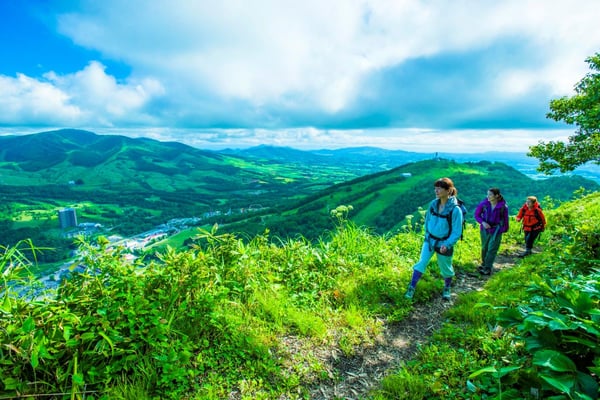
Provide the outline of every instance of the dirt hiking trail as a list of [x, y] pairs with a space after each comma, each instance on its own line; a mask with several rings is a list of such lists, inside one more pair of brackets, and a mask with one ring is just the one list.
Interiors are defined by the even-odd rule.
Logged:
[[[444, 313], [453, 306], [458, 294], [482, 289], [490, 276], [482, 276], [477, 273], [461, 273], [456, 275], [453, 285], [451, 301], [443, 301], [441, 297], [422, 302], [416, 302], [410, 314], [403, 321], [384, 324], [383, 331], [375, 340], [373, 345], [360, 348], [350, 357], [344, 356], [339, 348], [320, 348], [302, 349], [300, 344], [292, 340], [287, 342], [288, 351], [311, 351], [325, 367], [331, 379], [321, 381], [319, 385], [311, 388], [309, 398], [319, 400], [340, 399], [351, 400], [363, 398], [372, 389], [378, 387], [382, 379], [395, 368], [414, 357], [419, 344], [425, 344], [436, 330], [440, 329], [444, 322]], [[519, 259], [515, 253], [509, 250], [499, 253], [494, 264], [494, 273], [506, 268], [512, 268]]]

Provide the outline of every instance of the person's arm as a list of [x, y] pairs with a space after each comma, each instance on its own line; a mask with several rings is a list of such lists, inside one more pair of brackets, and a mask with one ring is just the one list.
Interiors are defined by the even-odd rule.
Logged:
[[427, 236], [428, 230], [428, 223], [431, 216], [430, 215], [432, 204], [430, 204], [427, 209], [426, 214], [425, 212], [424, 227], [424, 231]]
[[475, 218], [482, 228], [486, 229], [490, 229], [490, 224], [486, 221], [483, 218], [484, 213], [484, 209], [490, 204], [485, 200], [481, 202], [480, 202], [476, 209], [475, 214]]
[[523, 217], [524, 217], [525, 209], [526, 206], [525, 205], [521, 207], [516, 217], [516, 221], [520, 222]]
[[452, 229], [449, 236], [446, 240], [442, 242], [442, 246], [451, 247], [459, 240], [462, 234], [462, 227], [463, 217], [462, 212], [458, 206], [453, 208], [452, 215]]
[[475, 220], [480, 224], [483, 222], [482, 215], [484, 204], [483, 202], [480, 202], [476, 208], [474, 215]]
[[539, 213], [541, 220], [543, 228], [547, 227], [546, 226], [546, 221], [545, 216], [541, 208], [538, 208]]

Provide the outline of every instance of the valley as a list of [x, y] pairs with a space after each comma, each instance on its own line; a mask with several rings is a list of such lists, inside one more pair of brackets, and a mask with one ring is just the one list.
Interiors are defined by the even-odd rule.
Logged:
[[[340, 205], [353, 205], [351, 220], [380, 234], [391, 234], [400, 230], [406, 223], [407, 216], [418, 222], [420, 209], [432, 199], [431, 183], [440, 176], [451, 176], [459, 190], [459, 194], [472, 212], [489, 187], [499, 186], [513, 209], [521, 204], [526, 195], [536, 194], [548, 209], [573, 197], [573, 191], [597, 191], [598, 183], [579, 174], [540, 178], [535, 172], [535, 163], [524, 155], [505, 153], [472, 154], [416, 153], [367, 148], [309, 151], [263, 146], [242, 150], [204, 151], [177, 143], [167, 143], [144, 139], [97, 135], [86, 131], [63, 130], [16, 137], [0, 137], [0, 227], [3, 233], [0, 245], [13, 245], [21, 240], [30, 239], [37, 246], [50, 249], [39, 254], [38, 261], [43, 265], [61, 265], [76, 248], [72, 240], [79, 232], [60, 229], [56, 212], [65, 207], [74, 207], [80, 223], [101, 225], [101, 232], [80, 232], [91, 239], [98, 235], [124, 240], [158, 229], [176, 220], [194, 220], [191, 226], [168, 229], [158, 245], [184, 249], [200, 227], [207, 229], [218, 223], [219, 232], [251, 237], [267, 233], [272, 238], [291, 238], [301, 236], [312, 241], [319, 240], [336, 226], [329, 212]], [[135, 250], [139, 253], [146, 251], [148, 243]], [[151, 249], [158, 247], [153, 241]]]

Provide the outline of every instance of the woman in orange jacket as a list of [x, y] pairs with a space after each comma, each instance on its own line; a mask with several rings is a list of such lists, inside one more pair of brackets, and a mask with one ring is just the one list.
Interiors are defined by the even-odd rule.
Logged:
[[516, 217], [516, 221], [522, 221], [525, 238], [525, 251], [518, 256], [524, 257], [532, 254], [533, 244], [540, 234], [545, 229], [546, 223], [546, 219], [537, 199], [535, 196], [528, 196], [525, 203], [519, 211]]

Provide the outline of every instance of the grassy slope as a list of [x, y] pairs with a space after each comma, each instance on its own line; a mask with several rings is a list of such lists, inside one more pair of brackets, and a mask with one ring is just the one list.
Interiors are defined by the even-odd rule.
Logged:
[[[306, 235], [310, 228], [318, 227], [321, 232], [331, 228], [328, 211], [340, 205], [352, 205], [354, 209], [350, 216], [358, 225], [373, 228], [379, 233], [394, 232], [404, 223], [405, 216], [415, 213], [419, 207], [425, 207], [434, 197], [433, 184], [438, 178], [446, 176], [451, 177], [459, 191], [459, 197], [465, 201], [469, 212], [468, 218], [473, 221], [472, 214], [479, 202], [485, 198], [488, 187], [499, 187], [508, 203], [511, 214], [515, 214], [528, 195], [536, 195], [542, 202], [542, 206], [552, 208], [553, 204], [546, 204], [543, 199], [548, 195], [555, 201], [564, 201], [572, 197], [573, 192], [581, 187], [595, 191], [599, 186], [594, 182], [577, 176], [565, 177], [556, 177], [541, 181], [532, 179], [505, 164], [488, 162], [470, 163], [458, 163], [447, 160], [427, 160], [417, 162], [336, 185], [306, 198], [301, 202], [281, 213], [263, 217], [263, 222], [258, 231], [267, 227], [273, 230], [287, 219], [293, 220], [296, 227], [292, 232]], [[232, 229], [243, 232], [252, 228], [253, 222], [248, 220], [235, 225]]]
[[[66, 284], [56, 301], [26, 303], [23, 297], [4, 295], [0, 342], [6, 350], [0, 374], [10, 385], [20, 385], [18, 390], [39, 393], [78, 390], [77, 382], [85, 382], [89, 389], [107, 390], [108, 397], [119, 398], [119, 393], [130, 393], [129, 398], [226, 398], [234, 393], [246, 398], [308, 398], [308, 389], [317, 377], [335, 384], [335, 375], [326, 375], [320, 360], [312, 357], [312, 350], [329, 346], [351, 358], [357, 346], [369, 346], [380, 331], [382, 321], [396, 321], [409, 315], [414, 306], [402, 297], [422, 241], [422, 233], [408, 232], [385, 239], [343, 223], [328, 241], [313, 245], [301, 240], [273, 245], [258, 237], [248, 244], [227, 235], [208, 235], [195, 250], [165, 254], [157, 261], [131, 267], [116, 253], [86, 247], [90, 270], [105, 272], [78, 275]], [[472, 380], [480, 395], [493, 396], [499, 381], [468, 378], [472, 372], [490, 365], [501, 367], [523, 361], [522, 345], [516, 346], [514, 334], [495, 331], [495, 314], [506, 305], [515, 306], [528, 301], [531, 294], [526, 288], [550, 272], [573, 278], [585, 271], [571, 272], [572, 263], [597, 263], [597, 239], [600, 196], [596, 194], [548, 212], [549, 227], [541, 243], [547, 251], [525, 260], [521, 266], [491, 278], [486, 290], [461, 297], [447, 319], [450, 324], [437, 334], [430, 346], [423, 346], [420, 357], [384, 382], [379, 398], [473, 398], [472, 393], [465, 393], [465, 381]], [[459, 273], [474, 272], [479, 248], [478, 237], [471, 231], [456, 253], [455, 266]], [[419, 284], [417, 302], [438, 300], [442, 282], [436, 268], [430, 268]], [[502, 381], [505, 392], [512, 384], [533, 378], [516, 370], [516, 378]], [[502, 246], [514, 245], [521, 235], [513, 225]], [[303, 346], [292, 359], [285, 346], [293, 341]], [[0, 256], [0, 266], [7, 267], [8, 280], [15, 264]], [[82, 372], [56, 374], [56, 370]], [[5, 396], [16, 392], [3, 388]], [[475, 305], [482, 302], [490, 304], [487, 308]]]

